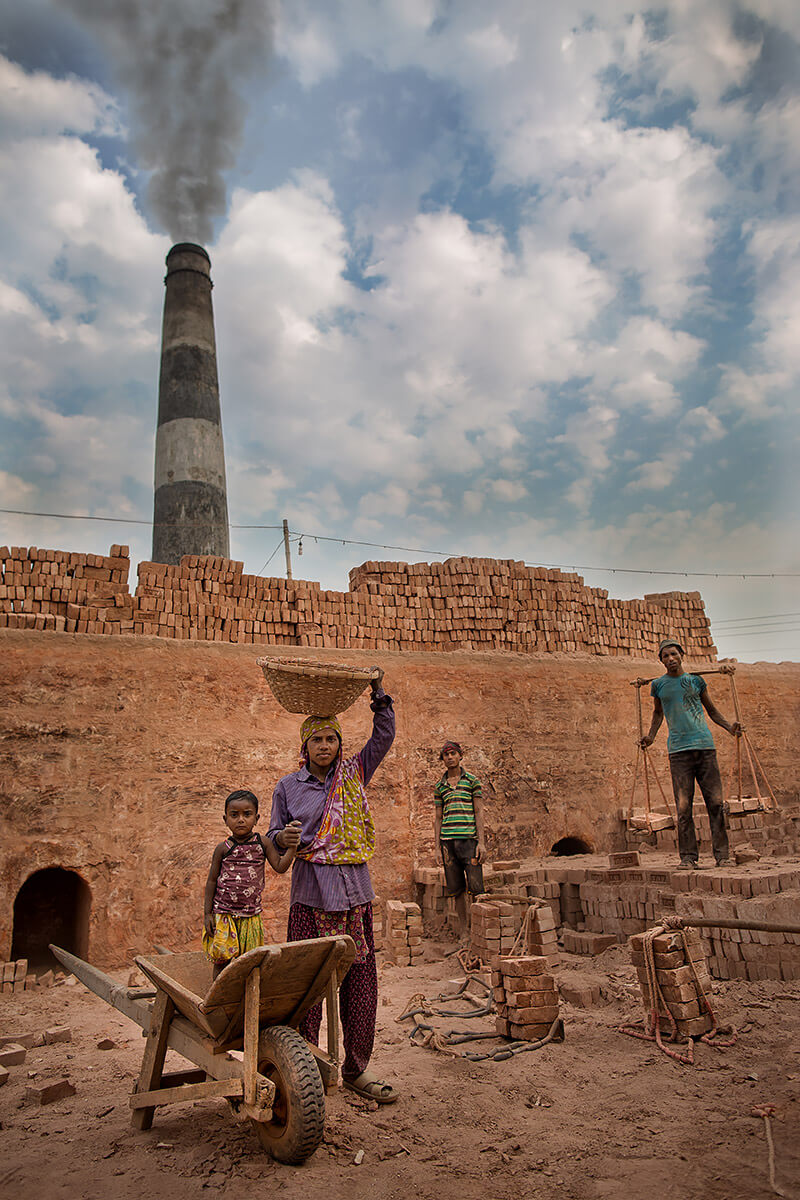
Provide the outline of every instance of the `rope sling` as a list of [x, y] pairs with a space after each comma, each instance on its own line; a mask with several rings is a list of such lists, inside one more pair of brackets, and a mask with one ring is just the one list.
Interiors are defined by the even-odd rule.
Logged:
[[[677, 1042], [679, 1037], [677, 1021], [662, 991], [655, 962], [653, 943], [658, 934], [673, 932], [680, 936], [685, 960], [690, 969], [701, 1006], [710, 1016], [713, 1027], [697, 1039], [717, 1049], [728, 1048], [736, 1043], [736, 1032], [732, 1026], [723, 1029], [718, 1026], [717, 1019], [690, 952], [685, 930], [679, 918], [664, 917], [661, 924], [646, 931], [642, 936], [642, 947], [644, 955], [647, 991], [651, 1006], [644, 1028], [627, 1025], [618, 1026], [618, 1031], [642, 1040], [654, 1041], [660, 1050], [674, 1060], [684, 1065], [694, 1065], [694, 1040], [689, 1037], [687, 1053], [682, 1054], [666, 1046], [662, 1039], [661, 1018], [666, 1015], [670, 1023], [669, 1041]], [[728, 1040], [720, 1041], [717, 1034], [728, 1034]]]
[[[494, 1011], [492, 989], [476, 971], [483, 967], [481, 960], [475, 956], [468, 957], [468, 951], [461, 950], [456, 957], [465, 971], [465, 979], [455, 992], [438, 996], [436, 1001], [443, 1002], [464, 999], [476, 1006], [472, 1012], [438, 1008], [421, 993], [413, 994], [397, 1021], [401, 1022], [414, 1018], [414, 1026], [409, 1035], [412, 1043], [455, 1057], [461, 1057], [473, 1062], [508, 1060], [517, 1054], [540, 1049], [551, 1042], [564, 1040], [563, 1019], [557, 1017], [544, 1037], [535, 1041], [514, 1040], [505, 1042], [503, 1046], [485, 1053], [454, 1049], [456, 1045], [471, 1041], [495, 1039], [499, 1036], [495, 1030], [475, 1033], [455, 1029], [442, 1034], [428, 1023], [417, 1020], [419, 1016], [450, 1016], [464, 1019], [487, 1016]], [[537, 908], [550, 906], [543, 901], [533, 900], [528, 906], [519, 931], [509, 952], [504, 957], [524, 957]], [[484, 991], [484, 1003], [480, 1002], [466, 991], [472, 982]], [[465, 960], [470, 963], [471, 970], [465, 966]]]

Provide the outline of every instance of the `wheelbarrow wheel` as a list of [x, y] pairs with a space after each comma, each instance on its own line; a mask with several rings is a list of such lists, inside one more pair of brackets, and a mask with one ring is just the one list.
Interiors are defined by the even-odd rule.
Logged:
[[258, 1071], [275, 1083], [276, 1090], [271, 1118], [267, 1122], [253, 1121], [258, 1136], [264, 1148], [278, 1161], [290, 1164], [300, 1164], [312, 1155], [322, 1141], [325, 1115], [325, 1092], [317, 1064], [304, 1038], [295, 1030], [286, 1026], [273, 1026], [260, 1034]]

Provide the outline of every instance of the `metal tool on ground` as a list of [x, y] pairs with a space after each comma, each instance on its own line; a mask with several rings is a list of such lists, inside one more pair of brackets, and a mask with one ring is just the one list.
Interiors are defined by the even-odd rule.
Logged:
[[[226, 1098], [239, 1118], [250, 1122], [263, 1147], [278, 1161], [295, 1164], [305, 1161], [318, 1148], [323, 1136], [326, 1089], [333, 1090], [338, 1082], [338, 985], [356, 955], [353, 940], [345, 935], [258, 947], [235, 959], [212, 981], [212, 964], [201, 951], [134, 958], [135, 963], [155, 987], [155, 992], [121, 986], [104, 972], [57, 946], [49, 947], [60, 962], [98, 996], [141, 1026], [147, 1035], [139, 1077], [130, 1099], [133, 1125], [142, 1131], [151, 1128], [155, 1107], [216, 1096]], [[328, 1031], [327, 1052], [307, 1043], [296, 1028], [311, 1006], [325, 999]], [[163, 1069], [167, 1049], [172, 1049], [195, 1065], [195, 1069], [165, 1073]], [[231, 1051], [243, 1051], [242, 1058], [234, 1057]]]

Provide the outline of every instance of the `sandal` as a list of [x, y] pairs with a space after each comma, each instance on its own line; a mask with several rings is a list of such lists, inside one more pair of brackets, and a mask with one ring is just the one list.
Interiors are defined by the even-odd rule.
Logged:
[[395, 1102], [398, 1098], [399, 1094], [390, 1084], [380, 1081], [369, 1072], [365, 1071], [352, 1079], [342, 1078], [343, 1086], [352, 1091], [363, 1098], [373, 1100], [380, 1104], [387, 1104]]

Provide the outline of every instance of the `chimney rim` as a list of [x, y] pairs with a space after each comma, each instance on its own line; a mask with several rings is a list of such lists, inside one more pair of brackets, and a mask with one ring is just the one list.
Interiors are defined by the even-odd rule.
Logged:
[[208, 253], [202, 245], [196, 243], [186, 242], [181, 242], [173, 245], [167, 255], [165, 260], [168, 265], [171, 256], [176, 253], [187, 252], [193, 252], [198, 253], [204, 257], [210, 265], [210, 257]]

